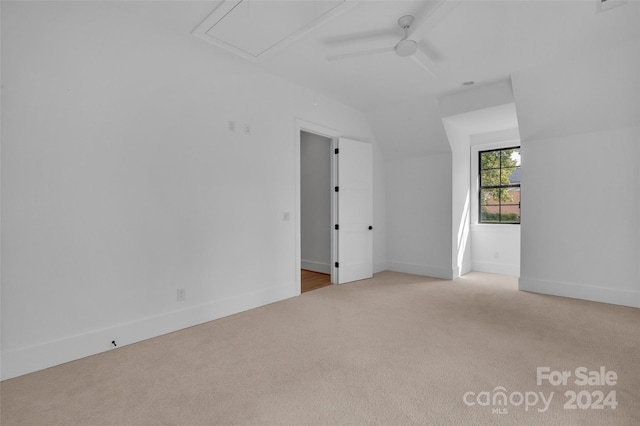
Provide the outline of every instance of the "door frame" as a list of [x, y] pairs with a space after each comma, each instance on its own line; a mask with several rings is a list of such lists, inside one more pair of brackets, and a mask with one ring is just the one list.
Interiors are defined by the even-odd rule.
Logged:
[[[340, 134], [337, 130], [321, 125], [297, 118], [296, 117], [295, 122], [294, 166], [295, 198], [295, 283], [294, 295], [301, 295], [301, 279], [300, 275], [301, 267], [301, 198], [300, 194], [301, 164], [300, 158], [301, 150], [301, 131], [325, 137], [331, 140], [331, 153], [337, 148]], [[331, 224], [328, 224], [331, 235], [331, 259], [330, 263], [331, 271], [331, 284], [337, 283], [337, 268], [335, 268], [335, 264], [337, 257], [337, 242], [336, 233], [332, 231]], [[337, 171], [336, 156], [332, 154], [331, 163], [331, 186], [328, 190], [335, 186], [337, 181]], [[332, 223], [337, 223], [337, 208], [336, 197], [332, 193], [331, 200], [331, 217]]]

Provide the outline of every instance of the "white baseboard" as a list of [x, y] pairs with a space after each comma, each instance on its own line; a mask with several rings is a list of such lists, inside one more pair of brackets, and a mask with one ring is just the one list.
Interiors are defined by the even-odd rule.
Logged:
[[469, 262], [463, 264], [459, 267], [453, 269], [453, 279], [455, 279], [465, 275], [466, 274], [472, 271], [472, 268], [471, 263], [467, 263]]
[[[303, 260], [301, 260], [301, 268], [303, 269], [326, 274], [331, 274], [331, 265], [323, 263]], [[373, 264], [373, 273], [378, 273], [387, 270], [387, 266], [386, 262], [377, 262]]]
[[374, 273], [378, 273], [383, 271], [388, 270], [386, 262], [375, 262], [373, 265], [373, 271]]
[[429, 265], [412, 264], [410, 263], [394, 261], [387, 261], [387, 270], [411, 274], [443, 279], [452, 280], [454, 276], [455, 271], [451, 268]]
[[301, 260], [301, 268], [303, 269], [326, 274], [331, 274], [331, 266], [329, 263], [325, 263], [305, 260]]
[[495, 262], [477, 261], [472, 261], [472, 270], [480, 272], [494, 273], [503, 275], [520, 276], [520, 269], [519, 265], [511, 264], [507, 264]]
[[572, 298], [599, 302], [619, 305], [640, 308], [640, 291], [623, 290], [603, 287], [572, 283], [541, 280], [524, 277], [520, 277], [519, 282], [519, 290], [537, 293], [553, 295]]
[[114, 339], [120, 347], [210, 321], [292, 297], [291, 285], [275, 287], [215, 301], [210, 303], [188, 307], [182, 310], [174, 311], [133, 322], [114, 326], [60, 339], [29, 347], [2, 352], [2, 380], [8, 379], [114, 349], [111, 343]]

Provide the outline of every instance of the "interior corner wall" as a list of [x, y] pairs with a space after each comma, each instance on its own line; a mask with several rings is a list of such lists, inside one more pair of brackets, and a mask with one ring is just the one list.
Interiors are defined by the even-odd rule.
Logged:
[[301, 224], [301, 268], [327, 274], [331, 274], [331, 193], [331, 139], [311, 133], [301, 132], [300, 141], [300, 172], [301, 180], [300, 184]]
[[[374, 151], [374, 163], [380, 166], [375, 168], [386, 172], [374, 174], [374, 181], [385, 187], [384, 194], [376, 198], [385, 200], [385, 209], [375, 208], [374, 213], [374, 223], [376, 211], [385, 214], [385, 230], [382, 234], [386, 248], [384, 260], [376, 255], [374, 267], [400, 272], [452, 279], [451, 259], [443, 255], [443, 250], [450, 248], [451, 206], [447, 202], [451, 196], [451, 155], [440, 117], [437, 98], [431, 97], [412, 99], [393, 104], [382, 104], [365, 112], [375, 136], [381, 156]], [[378, 234], [374, 234], [374, 242], [378, 240]], [[377, 201], [374, 196], [374, 208]]]
[[451, 197], [452, 207], [451, 252], [451, 263], [453, 267], [453, 278], [458, 278], [471, 270], [470, 218], [470, 163], [469, 136], [453, 125], [444, 116], [443, 121], [452, 152], [452, 193]]
[[388, 161], [386, 170], [387, 180], [387, 189], [386, 194], [388, 207], [387, 212], [387, 266], [389, 270], [447, 279], [453, 279], [450, 254], [451, 240], [451, 153], [433, 155]]
[[[68, 2], [2, 2], [2, 141], [1, 336], [2, 380], [112, 349], [113, 339], [119, 347], [299, 294], [296, 278], [297, 225], [296, 118], [318, 124], [354, 138], [372, 141], [373, 136], [362, 112], [319, 95], [315, 106], [313, 92], [261, 71], [258, 67], [191, 36], [166, 29], [126, 13], [127, 2]], [[375, 254], [384, 253], [384, 238], [374, 240]], [[374, 182], [374, 196], [385, 195], [378, 177]], [[177, 288], [186, 290], [186, 301], [177, 301]], [[384, 220], [384, 211], [374, 211], [374, 219]], [[249, 135], [242, 130], [245, 123], [252, 127]], [[374, 174], [384, 177], [384, 170], [374, 170]], [[380, 200], [374, 200], [374, 208], [380, 209]], [[385, 231], [383, 223], [375, 234]]]
[[575, 52], [563, 60], [516, 73], [512, 77], [522, 140], [522, 258], [519, 288], [523, 290], [629, 306], [640, 307], [640, 229], [640, 178], [639, 174], [640, 142], [640, 37], [635, 37], [602, 49]]
[[376, 138], [376, 142], [373, 146], [373, 168], [374, 172], [373, 181], [373, 224], [374, 228], [373, 239], [374, 250], [373, 257], [373, 272], [376, 273], [387, 270], [387, 204], [386, 189], [387, 183], [385, 158], [379, 145]]

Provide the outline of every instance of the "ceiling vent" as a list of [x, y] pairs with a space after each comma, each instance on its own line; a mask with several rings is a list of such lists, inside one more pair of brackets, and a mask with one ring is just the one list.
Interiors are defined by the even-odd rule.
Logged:
[[357, 2], [341, 0], [317, 1], [268, 1], [226, 0], [220, 2], [214, 11], [194, 30], [192, 34], [255, 63], [288, 46], [311, 31], [355, 6]]
[[616, 7], [621, 6], [627, 3], [627, 0], [596, 0], [596, 12], [598, 13], [615, 8]]

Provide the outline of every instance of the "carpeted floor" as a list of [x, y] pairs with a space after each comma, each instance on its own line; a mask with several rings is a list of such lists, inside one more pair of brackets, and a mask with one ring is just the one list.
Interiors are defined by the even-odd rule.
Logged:
[[[384, 271], [370, 280], [319, 289], [291, 299], [1, 383], [1, 425], [185, 425], [282, 424], [299, 425], [418, 424], [479, 425], [483, 424], [640, 425], [640, 309], [520, 292], [514, 277], [473, 273], [452, 282]], [[537, 369], [547, 367], [552, 382], [564, 371], [571, 373], [566, 383], [553, 385], [545, 378], [538, 384]], [[604, 379], [591, 372], [592, 384], [581, 385], [583, 366], [588, 371], [610, 371]]]

